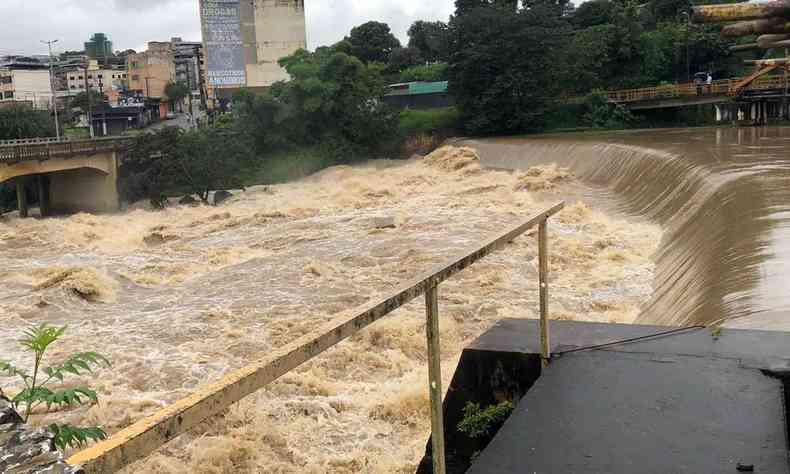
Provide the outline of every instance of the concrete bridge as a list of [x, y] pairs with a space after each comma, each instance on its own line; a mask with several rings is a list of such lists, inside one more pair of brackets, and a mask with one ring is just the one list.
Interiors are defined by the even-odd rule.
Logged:
[[606, 91], [610, 102], [622, 105], [632, 110], [640, 110], [681, 107], [710, 104], [716, 107], [717, 121], [743, 121], [764, 122], [769, 118], [790, 118], [788, 95], [788, 79], [781, 75], [761, 76], [755, 74], [745, 78], [735, 78], [714, 81], [710, 84], [678, 83], [645, 88]]
[[16, 186], [19, 212], [21, 217], [27, 217], [29, 213], [28, 196], [31, 192], [38, 197], [40, 213], [43, 217], [55, 213], [80, 212], [112, 212], [120, 209], [120, 199], [118, 189], [118, 152], [128, 144], [129, 139], [103, 138], [94, 140], [62, 141], [51, 139], [0, 141], [0, 183], [13, 182]]

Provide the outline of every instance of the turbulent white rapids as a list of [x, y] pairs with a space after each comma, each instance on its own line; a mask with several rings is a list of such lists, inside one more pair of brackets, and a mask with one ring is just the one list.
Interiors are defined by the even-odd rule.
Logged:
[[[337, 167], [296, 183], [249, 189], [222, 207], [175, 207], [159, 212], [139, 209], [111, 216], [78, 215], [46, 220], [7, 218], [0, 220], [0, 356], [24, 365], [28, 363], [15, 341], [22, 328], [43, 322], [69, 325], [68, 337], [54, 357], [71, 350], [96, 350], [112, 358], [114, 368], [100, 372], [95, 380], [102, 402], [97, 406], [38, 417], [39, 424], [56, 417], [74, 423], [99, 424], [114, 432], [224, 374], [312, 330], [322, 322], [356, 306], [443, 261], [492, 232], [500, 232], [562, 199], [569, 199], [568, 208], [550, 222], [552, 315], [564, 319], [633, 322], [651, 295], [654, 269], [651, 257], [658, 248], [662, 229], [641, 219], [603, 215], [586, 187], [563, 168], [547, 164], [513, 172], [481, 169], [473, 149], [443, 149], [423, 161], [373, 162], [357, 167]], [[317, 472], [413, 472], [423, 453], [429, 430], [423, 307], [416, 301], [184, 436], [133, 468], [133, 472]], [[440, 292], [441, 331], [445, 376], [449, 380], [463, 346], [501, 318], [534, 318], [538, 307], [535, 236], [525, 236], [442, 285]], [[376, 216], [394, 217], [396, 229], [376, 229]]]

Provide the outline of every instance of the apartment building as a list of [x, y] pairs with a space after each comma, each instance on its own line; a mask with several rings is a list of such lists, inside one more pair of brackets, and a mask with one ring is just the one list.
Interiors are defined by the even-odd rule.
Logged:
[[175, 53], [171, 42], [149, 42], [147, 51], [135, 54], [130, 54], [127, 58], [127, 75], [129, 91], [137, 93], [141, 97], [162, 99], [166, 97], [165, 90], [167, 84], [176, 80]]
[[19, 69], [7, 66], [0, 68], [0, 106], [7, 106], [11, 104], [27, 104], [37, 109], [47, 109], [51, 107], [52, 98], [49, 69]]

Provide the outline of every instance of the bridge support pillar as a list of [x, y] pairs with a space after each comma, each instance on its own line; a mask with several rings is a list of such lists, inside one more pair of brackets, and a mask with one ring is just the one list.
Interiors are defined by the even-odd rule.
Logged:
[[48, 176], [43, 175], [38, 175], [36, 180], [37, 182], [39, 205], [41, 217], [45, 217], [51, 214], [50, 207], [49, 184]]
[[18, 179], [16, 182], [17, 199], [19, 214], [20, 218], [28, 218], [28, 205], [25, 181], [24, 179]]

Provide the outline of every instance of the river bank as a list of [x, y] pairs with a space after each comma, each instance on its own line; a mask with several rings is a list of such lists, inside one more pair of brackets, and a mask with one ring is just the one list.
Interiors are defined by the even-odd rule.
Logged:
[[[608, 216], [584, 198], [583, 186], [565, 170], [549, 164], [520, 172], [482, 170], [473, 151], [458, 150], [423, 161], [373, 162], [354, 167], [335, 167], [296, 183], [251, 188], [221, 208], [190, 207], [154, 212], [139, 210], [112, 216], [77, 215], [60, 219], [3, 221], [0, 225], [2, 341], [13, 341], [21, 328], [33, 323], [69, 324], [69, 350], [98, 350], [113, 359], [114, 369], [99, 373], [97, 385], [103, 403], [89, 409], [57, 414], [60, 419], [75, 423], [96, 423], [115, 431], [280, 345], [438, 263], [490, 233], [501, 230], [563, 198], [570, 199], [568, 209], [551, 222], [552, 314], [559, 319], [632, 322], [650, 293], [654, 267], [651, 258], [658, 245], [661, 229], [644, 221]], [[171, 444], [129, 472], [411, 472], [422, 455], [429, 430], [422, 303], [416, 302], [401, 310]], [[445, 377], [453, 372], [460, 349], [501, 317], [535, 318], [537, 314], [536, 239], [524, 237], [445, 284], [439, 298]], [[373, 222], [382, 216], [394, 218], [396, 229], [378, 229]], [[14, 362], [23, 362], [16, 347], [3, 348]]]

